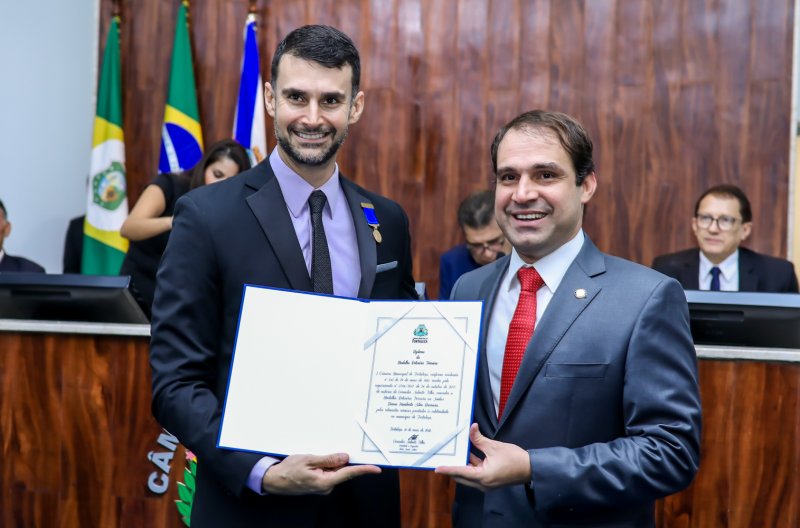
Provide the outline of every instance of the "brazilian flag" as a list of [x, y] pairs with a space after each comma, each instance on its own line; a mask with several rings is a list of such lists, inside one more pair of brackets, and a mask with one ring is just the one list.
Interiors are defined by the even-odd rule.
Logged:
[[159, 172], [179, 172], [193, 167], [201, 158], [203, 149], [202, 136], [198, 107], [188, 22], [188, 0], [183, 0], [179, 8], [172, 55], [170, 79], [161, 139], [159, 167]]

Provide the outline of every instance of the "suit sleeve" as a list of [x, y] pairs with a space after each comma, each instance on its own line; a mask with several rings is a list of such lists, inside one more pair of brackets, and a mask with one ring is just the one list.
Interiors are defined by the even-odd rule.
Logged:
[[242, 493], [251, 470], [262, 455], [216, 449], [221, 415], [221, 378], [227, 379], [228, 372], [220, 372], [222, 333], [220, 275], [212, 241], [204, 218], [191, 196], [186, 196], [177, 203], [172, 231], [159, 270], [153, 312], [150, 354], [153, 393], [152, 410], [157, 420], [197, 456], [203, 471], [209, 471], [234, 494]]
[[655, 287], [633, 326], [626, 358], [622, 401], [625, 424], [625, 435], [605, 443], [596, 443], [577, 448], [555, 447], [529, 450], [532, 472], [531, 486], [535, 508], [540, 509], [579, 507], [622, 507], [626, 504], [638, 504], [671, 494], [687, 486], [693, 478], [699, 465], [701, 410], [697, 379], [696, 356], [690, 333], [688, 311], [684, 294], [678, 283], [672, 280], [663, 280]]

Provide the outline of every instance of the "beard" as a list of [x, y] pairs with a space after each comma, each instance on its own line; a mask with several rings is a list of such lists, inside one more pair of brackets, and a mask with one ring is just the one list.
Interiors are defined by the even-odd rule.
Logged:
[[[290, 125], [287, 129], [287, 135], [283, 135], [275, 123], [275, 133], [277, 141], [283, 151], [296, 163], [302, 165], [315, 167], [324, 165], [334, 158], [339, 149], [345, 141], [348, 131], [347, 127], [340, 135], [334, 128], [324, 128], [310, 129], [302, 128]], [[320, 133], [333, 134], [333, 141], [327, 148], [322, 149], [315, 153], [304, 153], [299, 151], [292, 143], [289, 136], [296, 131], [300, 131], [306, 133]]]

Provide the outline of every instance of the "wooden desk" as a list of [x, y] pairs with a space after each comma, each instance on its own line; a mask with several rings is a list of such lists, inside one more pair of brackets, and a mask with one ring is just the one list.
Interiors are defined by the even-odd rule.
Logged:
[[177, 456], [172, 460], [172, 476], [167, 494], [155, 494], [148, 489], [148, 481], [153, 473], [158, 484], [161, 471], [147, 458], [150, 452], [170, 452], [156, 442], [162, 429], [151, 416], [150, 372], [148, 362], [149, 327], [130, 325], [88, 325], [0, 320], [0, 498], [0, 526], [18, 528], [59, 526], [80, 528], [147, 527], [157, 528], [182, 526], [173, 501], [176, 497], [174, 478], [182, 470], [183, 460]]
[[[173, 451], [158, 441], [162, 431], [150, 413], [150, 374], [147, 356], [149, 327], [133, 325], [98, 325], [0, 320], [0, 527], [110, 528], [121, 527], [178, 528], [182, 525], [173, 502], [177, 497], [175, 483], [184, 466], [182, 448]], [[706, 527], [800, 526], [800, 350], [698, 347], [704, 419], [701, 468], [695, 483], [684, 492], [660, 501], [656, 509], [659, 526]], [[453, 487], [451, 481], [423, 471], [404, 471], [400, 474], [404, 527], [448, 527]], [[163, 461], [172, 456], [167, 493], [154, 493], [150, 487], [163, 488], [165, 475], [148, 456], [151, 452]]]

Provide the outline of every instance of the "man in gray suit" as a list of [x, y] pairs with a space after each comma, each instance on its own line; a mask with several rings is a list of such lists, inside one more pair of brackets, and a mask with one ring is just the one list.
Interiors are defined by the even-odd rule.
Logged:
[[437, 468], [438, 473], [453, 476], [458, 483], [453, 521], [455, 527], [654, 526], [654, 500], [685, 488], [692, 480], [699, 466], [701, 415], [695, 355], [684, 293], [678, 282], [647, 268], [600, 252], [582, 231], [583, 208], [597, 189], [591, 140], [584, 128], [569, 115], [535, 110], [515, 118], [497, 133], [491, 151], [496, 180], [495, 211], [499, 225], [514, 249], [510, 255], [462, 276], [454, 287], [451, 299], [486, 301], [474, 420], [470, 435], [474, 451], [468, 466]]

